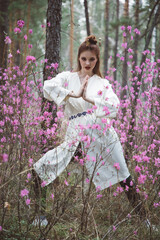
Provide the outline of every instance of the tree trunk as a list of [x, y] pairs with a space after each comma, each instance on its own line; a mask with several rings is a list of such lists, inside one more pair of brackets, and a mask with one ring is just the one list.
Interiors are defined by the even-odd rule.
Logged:
[[[116, 23], [117, 21], [116, 29], [115, 40], [114, 55], [114, 66], [117, 70], [117, 55], [116, 57], [117, 53], [118, 43], [119, 27], [119, 0], [116, 0], [117, 3], [116, 8]], [[114, 74], [114, 79], [116, 82], [117, 78], [117, 71], [115, 71]]]
[[43, 72], [43, 79], [44, 81], [48, 79], [48, 78], [51, 74], [52, 69], [46, 69], [46, 65], [48, 65], [52, 63], [59, 63], [60, 59], [60, 54], [61, 34], [61, 14], [62, 0], [48, 0], [47, 18], [46, 35], [46, 42], [45, 59], [48, 59], [48, 62], [45, 64]]
[[1, 13], [0, 24], [0, 68], [6, 68], [7, 66], [7, 46], [4, 41], [5, 39], [5, 33], [9, 32], [8, 31], [8, 12], [9, 0], [0, 0], [0, 9]]
[[71, 9], [70, 7], [71, 11], [71, 15], [70, 26], [70, 68], [72, 71], [73, 65], [73, 57], [74, 43], [73, 41], [74, 37], [74, 0], [71, 0]]
[[[137, 34], [135, 34], [134, 39], [134, 48], [133, 46], [134, 56], [133, 55], [134, 66], [138, 65], [137, 64], [137, 59], [138, 45], [139, 35]], [[139, 28], [139, 0], [136, 0], [135, 13], [135, 28]]]
[[[122, 77], [122, 85], [121, 98], [122, 100], [126, 99], [127, 94], [127, 90], [125, 88], [126, 84], [127, 86], [128, 76], [128, 67], [127, 63], [128, 59], [128, 55], [127, 48], [125, 48], [124, 51], [124, 60], [123, 64]], [[124, 18], [126, 18], [126, 21], [129, 17], [129, 0], [125, 0], [124, 7]], [[127, 42], [127, 34], [126, 37], [123, 38], [123, 42]], [[127, 26], [127, 20], [125, 26], [126, 28]]]
[[[46, 46], [45, 59], [48, 59], [48, 61], [45, 65], [43, 71], [43, 79], [44, 81], [48, 79], [49, 77], [53, 77], [52, 68], [46, 68], [46, 65], [50, 65], [52, 63], [59, 63], [60, 59], [60, 53], [61, 33], [61, 14], [62, 0], [48, 0], [47, 18], [46, 35]], [[52, 116], [53, 122], [51, 122], [51, 126], [53, 124], [56, 114], [56, 110], [57, 109], [53, 110], [53, 106], [54, 102], [50, 102], [47, 100], [43, 98], [42, 103], [41, 109], [42, 115], [45, 110], [46, 112], [46, 106], [47, 104], [48, 112], [52, 112]], [[45, 124], [44, 120], [41, 125], [41, 126], [44, 130], [46, 128]], [[45, 148], [42, 143], [42, 150], [43, 154], [45, 152]], [[47, 147], [49, 148], [49, 143], [47, 143]]]
[[[153, 18], [151, 26], [146, 37], [146, 40], [144, 50], [147, 50], [149, 46], [150, 40], [151, 42], [152, 35], [154, 28], [160, 19], [160, 0], [158, 4], [157, 10]], [[142, 78], [142, 91], [145, 89], [144, 83], [142, 77], [143, 71], [142, 71], [140, 75], [138, 77], [138, 81], [141, 81]], [[145, 62], [147, 55], [144, 55], [143, 53], [141, 60], [140, 67], [144, 61]], [[137, 88], [137, 94], [135, 98], [135, 102], [137, 100], [139, 91], [140, 91], [140, 87], [138, 90]]]
[[[136, 121], [131, 121], [136, 118], [135, 111], [136, 104], [133, 99], [133, 101], [131, 109], [131, 113], [132, 117], [130, 121], [130, 128], [128, 132], [128, 140], [125, 146], [125, 157], [127, 163], [131, 157], [132, 159], [132, 146], [134, 146], [134, 128]], [[134, 39], [133, 51], [134, 53], [133, 59], [134, 63], [134, 69], [137, 64], [137, 59], [138, 45], [139, 35], [137, 34], [135, 34]], [[136, 0], [135, 12], [134, 17], [135, 15], [135, 28], [138, 28], [139, 24], [139, 0]], [[136, 88], [136, 84], [132, 85], [134, 89], [134, 95], [135, 95], [137, 90]], [[133, 79], [136, 75], [137, 74], [133, 74]], [[133, 143], [131, 147], [130, 142], [132, 142]]]
[[108, 66], [109, 50], [109, 0], [106, 0], [105, 7], [105, 43], [104, 58], [104, 75], [106, 75], [108, 70]]
[[91, 34], [90, 27], [89, 17], [88, 6], [88, 1], [86, 0], [84, 0], [85, 14], [86, 21], [86, 25], [87, 35], [89, 36]]

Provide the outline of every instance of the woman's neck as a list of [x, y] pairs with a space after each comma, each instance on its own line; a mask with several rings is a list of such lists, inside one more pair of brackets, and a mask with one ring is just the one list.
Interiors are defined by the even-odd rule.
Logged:
[[81, 70], [78, 72], [78, 73], [81, 78], [83, 78], [87, 75], [91, 77], [95, 74], [92, 72], [85, 72]]

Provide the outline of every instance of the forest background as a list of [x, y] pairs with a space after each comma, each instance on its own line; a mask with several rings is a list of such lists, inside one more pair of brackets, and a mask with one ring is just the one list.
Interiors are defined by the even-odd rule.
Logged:
[[[121, 107], [118, 114], [118, 118], [112, 122], [120, 138], [128, 166], [137, 183], [137, 190], [141, 195], [147, 210], [147, 216], [153, 224], [157, 225], [159, 221], [160, 191], [159, 182], [160, 168], [160, 121], [159, 117], [160, 105], [160, 0], [146, 0], [125, 1], [95, 0], [51, 0], [46, 1], [38, 0], [14, 0], [0, 0], [0, 101], [1, 108], [0, 123], [0, 168], [0, 239], [125, 239], [158, 239], [160, 235], [160, 230], [146, 229], [129, 204], [124, 193], [120, 187], [115, 186], [100, 193], [88, 179], [82, 160], [77, 162], [72, 161], [66, 170], [50, 187], [45, 187], [45, 183], [38, 187], [38, 194], [35, 189], [35, 182], [32, 173], [32, 164], [38, 160], [43, 153], [59, 144], [63, 137], [63, 108], [57, 109], [54, 104], [43, 99], [42, 88], [44, 80], [54, 77], [59, 71], [75, 69], [76, 65], [77, 48], [87, 35], [93, 34], [97, 37], [101, 52], [101, 70], [106, 78], [111, 82], [114, 90], [121, 100]], [[32, 223], [36, 216], [40, 216], [44, 210], [48, 221], [48, 226], [34, 226]]]

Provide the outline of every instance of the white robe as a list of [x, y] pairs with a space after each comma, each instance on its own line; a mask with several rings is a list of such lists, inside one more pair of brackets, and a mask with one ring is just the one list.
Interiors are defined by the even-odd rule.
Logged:
[[[102, 190], [116, 183], [126, 179], [130, 175], [123, 155], [123, 151], [118, 137], [113, 127], [109, 127], [110, 119], [116, 117], [119, 105], [119, 99], [113, 91], [111, 86], [108, 80], [101, 78], [96, 74], [88, 79], [87, 94], [88, 97], [94, 100], [96, 108], [93, 113], [84, 116], [73, 118], [75, 119], [69, 121], [64, 142], [60, 145], [52, 150], [48, 151], [42, 158], [33, 165], [34, 169], [40, 177], [47, 185], [56, 179], [56, 177], [60, 175], [69, 163], [75, 152], [80, 142], [82, 143], [83, 149], [86, 155], [85, 159], [83, 159], [89, 175], [96, 187], [98, 187]], [[59, 74], [53, 79], [45, 81], [43, 90], [44, 92], [44, 97], [51, 101], [53, 101], [59, 106], [65, 104], [65, 114], [68, 118], [73, 115], [84, 112], [93, 107], [93, 105], [85, 101], [81, 98], [66, 98], [69, 92], [73, 91], [77, 93], [81, 85], [79, 77], [77, 72], [71, 72], [67, 71]], [[109, 112], [104, 111], [104, 107], [108, 107]], [[108, 123], [102, 123], [102, 119], [106, 119]], [[121, 169], [116, 169], [116, 162]]]

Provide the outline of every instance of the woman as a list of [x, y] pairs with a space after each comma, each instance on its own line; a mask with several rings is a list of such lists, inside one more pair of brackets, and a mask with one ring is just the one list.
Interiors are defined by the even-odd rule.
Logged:
[[76, 72], [62, 72], [52, 79], [44, 82], [44, 97], [51, 101], [53, 101], [58, 105], [65, 105], [64, 112], [69, 121], [68, 127], [66, 133], [64, 142], [56, 148], [47, 152], [39, 161], [34, 164], [34, 168], [38, 175], [45, 183], [47, 185], [56, 179], [56, 177], [60, 175], [67, 166], [74, 155], [79, 143], [81, 143], [83, 155], [83, 161], [81, 158], [81, 164], [85, 164], [90, 177], [95, 185], [97, 187], [102, 190], [119, 182], [125, 190], [127, 185], [129, 188], [126, 192], [129, 200], [136, 210], [141, 216], [145, 216], [145, 210], [139, 202], [140, 198], [133, 183], [124, 158], [122, 148], [118, 137], [114, 129], [110, 124], [110, 120], [115, 117], [118, 111], [119, 101], [110, 84], [107, 80], [103, 78], [99, 70], [100, 64], [100, 51], [95, 36], [91, 35], [80, 45], [78, 52], [78, 66]]

